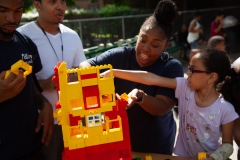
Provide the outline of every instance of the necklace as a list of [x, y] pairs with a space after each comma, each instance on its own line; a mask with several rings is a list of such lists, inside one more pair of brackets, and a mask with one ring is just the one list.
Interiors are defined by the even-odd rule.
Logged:
[[[45, 31], [41, 26], [38, 21], [37, 19], [36, 23], [37, 21], [37, 24], [40, 28], [44, 34], [47, 38], [49, 43], [51, 46], [51, 47], [53, 50], [59, 62], [61, 60], [59, 59], [55, 50], [50, 40]], [[63, 62], [63, 57], [64, 59], [63, 54], [63, 47], [62, 34], [60, 29], [58, 27], [58, 29], [60, 33], [61, 43], [62, 57], [61, 56], [62, 60]]]

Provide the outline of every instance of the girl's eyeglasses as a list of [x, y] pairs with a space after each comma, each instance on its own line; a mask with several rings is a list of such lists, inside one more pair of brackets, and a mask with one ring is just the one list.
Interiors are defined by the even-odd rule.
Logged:
[[192, 68], [188, 67], [188, 69], [191, 74], [196, 73], [211, 73], [207, 71], [196, 70]]

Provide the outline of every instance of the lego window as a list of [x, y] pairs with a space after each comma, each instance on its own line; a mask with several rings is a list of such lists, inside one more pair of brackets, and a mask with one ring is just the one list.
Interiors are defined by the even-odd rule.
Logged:
[[113, 102], [113, 95], [111, 94], [105, 94], [103, 95], [102, 96], [102, 102], [105, 103]]
[[109, 122], [109, 128], [112, 129], [116, 128], [120, 128], [120, 124], [118, 120], [114, 120], [114, 121]]
[[101, 116], [102, 123], [105, 123], [105, 119], [104, 112], [103, 113], [102, 111]]
[[103, 131], [106, 131], [106, 126], [105, 121], [106, 123], [104, 113], [103, 111], [101, 114], [101, 119], [102, 123]]
[[111, 76], [111, 74], [109, 69], [99, 69], [100, 79], [105, 78], [111, 78], [110, 74]]
[[120, 124], [119, 120], [115, 120], [110, 122], [109, 123], [109, 132], [115, 132], [120, 131], [121, 127], [120, 129]]
[[82, 109], [82, 105], [81, 107], [80, 104], [81, 106], [80, 99], [71, 99], [70, 102], [70, 108], [71, 106], [72, 110], [75, 110]]
[[102, 125], [101, 124], [101, 114], [97, 114], [93, 115], [87, 116], [87, 121], [88, 127], [93, 127]]
[[81, 131], [79, 127], [73, 127], [71, 128], [70, 129], [70, 137], [76, 137], [81, 136]]
[[68, 83], [73, 82], [77, 82], [78, 80], [78, 73], [76, 72], [72, 73], [70, 73], [67, 75], [68, 81]]
[[97, 96], [92, 96], [90, 97], [86, 97], [86, 104], [88, 109], [91, 108], [99, 107], [98, 106]]

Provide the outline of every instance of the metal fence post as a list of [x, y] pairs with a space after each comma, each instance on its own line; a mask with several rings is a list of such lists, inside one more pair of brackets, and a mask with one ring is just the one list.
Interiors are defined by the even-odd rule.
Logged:
[[79, 19], [79, 34], [82, 40], [83, 40], [83, 38], [82, 35], [83, 37], [82, 32], [81, 21]]
[[122, 38], [125, 39], [125, 30], [124, 17], [122, 17]]

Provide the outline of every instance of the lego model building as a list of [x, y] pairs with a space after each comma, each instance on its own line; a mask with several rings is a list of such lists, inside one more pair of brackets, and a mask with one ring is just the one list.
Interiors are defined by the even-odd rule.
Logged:
[[[120, 97], [115, 98], [115, 92], [112, 69], [111, 65], [98, 66], [94, 67], [68, 70], [65, 62], [63, 62], [58, 64], [58, 66], [54, 68], [55, 75], [53, 79], [56, 83], [56, 87], [58, 92], [59, 100], [56, 104], [56, 110], [53, 116], [58, 119], [59, 125], [62, 125], [63, 138], [64, 144], [64, 150], [62, 154], [62, 159], [65, 160], [132, 160], [129, 134], [128, 121], [126, 111], [127, 99], [127, 95], [123, 95]], [[111, 76], [108, 78], [100, 78], [100, 70], [110, 69]], [[68, 82], [68, 75], [71, 74], [77, 75], [77, 80], [73, 82]]]

